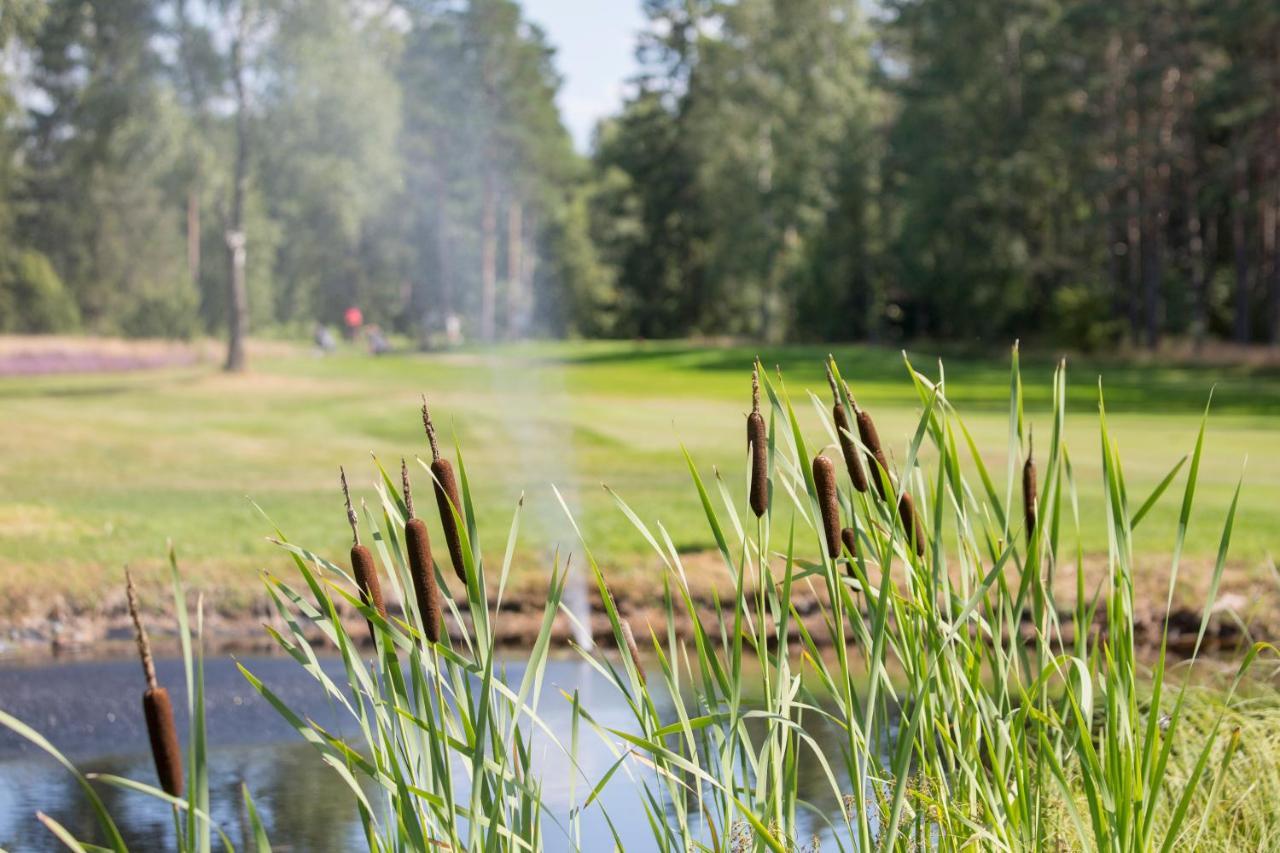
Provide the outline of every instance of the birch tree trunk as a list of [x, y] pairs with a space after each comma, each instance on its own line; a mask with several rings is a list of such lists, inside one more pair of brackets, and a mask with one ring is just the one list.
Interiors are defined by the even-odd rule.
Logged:
[[245, 86], [244, 52], [248, 28], [248, 0], [242, 0], [239, 5], [235, 39], [231, 48], [232, 79], [236, 105], [235, 135], [236, 149], [232, 187], [232, 200], [225, 240], [228, 252], [228, 343], [225, 371], [242, 372], [247, 368], [245, 345], [248, 329], [248, 302], [246, 282], [246, 238], [244, 228], [244, 205], [247, 188], [248, 135], [247, 120], [247, 98]]

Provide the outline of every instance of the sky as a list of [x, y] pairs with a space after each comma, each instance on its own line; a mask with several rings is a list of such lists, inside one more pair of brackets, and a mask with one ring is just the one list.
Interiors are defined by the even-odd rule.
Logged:
[[562, 116], [579, 151], [588, 151], [594, 125], [599, 119], [616, 112], [622, 103], [626, 81], [637, 70], [634, 58], [635, 35], [644, 22], [639, 0], [523, 0], [525, 18], [542, 26], [556, 50], [556, 66], [564, 79], [558, 100]]

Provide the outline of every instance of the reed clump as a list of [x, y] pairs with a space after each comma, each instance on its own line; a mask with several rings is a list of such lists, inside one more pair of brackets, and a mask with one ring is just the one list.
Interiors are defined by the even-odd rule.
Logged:
[[167, 690], [158, 684], [148, 637], [140, 617], [136, 593], [131, 575], [126, 567], [126, 590], [129, 613], [134, 625], [136, 640], [147, 686], [143, 696], [144, 717], [152, 754], [161, 788], [172, 797], [181, 797], [184, 789], [184, 779], [181, 747], [178, 739], [172, 706]]
[[406, 511], [405, 534], [405, 544], [416, 600], [426, 639], [433, 643], [439, 641], [442, 618], [441, 594], [434, 575], [429, 533], [426, 524], [415, 515], [411, 486], [406, 462], [402, 457], [402, 484]]
[[766, 425], [760, 410], [759, 363], [753, 367], [752, 380], [752, 409], [747, 418], [747, 438], [750, 457], [750, 479], [749, 504], [757, 518], [762, 517], [768, 509], [768, 477], [767, 438]]
[[432, 454], [431, 470], [434, 480], [434, 490], [446, 544], [455, 573], [465, 587], [467, 583], [466, 568], [458, 524], [462, 514], [462, 506], [452, 464], [440, 455], [435, 429], [431, 419], [428, 407], [424, 398], [421, 410], [423, 423]]
[[[340, 467], [340, 479], [348, 521], [353, 535], [353, 544], [350, 551], [350, 559], [353, 573], [359, 589], [361, 600], [365, 605], [373, 608], [385, 619], [387, 614], [374, 561], [370, 550], [360, 542], [357, 517], [350, 500], [348, 485], [344, 470]], [[368, 623], [371, 640], [376, 641], [376, 626], [370, 619]]]

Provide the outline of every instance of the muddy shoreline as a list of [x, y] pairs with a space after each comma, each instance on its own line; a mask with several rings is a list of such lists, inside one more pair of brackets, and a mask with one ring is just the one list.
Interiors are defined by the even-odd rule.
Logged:
[[[32, 614], [0, 626], [0, 660], [108, 658], [132, 654], [133, 629], [122, 603], [111, 601], [94, 610], [40, 615]], [[245, 608], [228, 611], [206, 607], [204, 615], [204, 647], [208, 654], [259, 654], [280, 652], [264, 626], [286, 630], [265, 599]], [[679, 640], [692, 638], [692, 623], [680, 605], [672, 626], [668, 626], [664, 608], [652, 589], [638, 584], [621, 584], [610, 590], [620, 613], [632, 626], [643, 647], [651, 629], [664, 644], [671, 628]], [[507, 591], [499, 609], [490, 608], [499, 646], [509, 649], [529, 648], [542, 625], [545, 590], [529, 586]], [[1244, 626], [1234, 612], [1241, 596], [1227, 593], [1211, 614], [1200, 654], [1227, 658], [1251, 641], [1277, 639], [1269, 624]], [[796, 591], [792, 598], [801, 623], [817, 645], [827, 647], [833, 642], [824, 620], [825, 590]], [[1202, 614], [1191, 607], [1175, 607], [1168, 619], [1170, 653], [1183, 657], [1194, 650]], [[155, 610], [146, 616], [153, 639], [162, 650], [177, 651], [176, 623], [169, 612]], [[611, 627], [597, 590], [588, 591], [591, 633], [597, 646], [614, 646]], [[1138, 644], [1155, 649], [1164, 627], [1163, 611], [1145, 610], [1134, 623]], [[717, 595], [710, 587], [692, 595], [706, 631], [718, 632]], [[553, 646], [567, 648], [576, 637], [571, 620], [561, 612], [553, 628]], [[351, 608], [339, 608], [349, 634], [363, 643], [369, 642], [364, 620]], [[1065, 643], [1075, 634], [1071, 611], [1059, 612]], [[448, 615], [445, 620], [454, 639], [461, 639], [462, 627]], [[1105, 607], [1090, 628], [1096, 635], [1104, 630]], [[392, 618], [404, 617], [399, 601], [387, 601]], [[1025, 640], [1033, 639], [1033, 625], [1024, 621], [1021, 630]], [[801, 633], [793, 624], [789, 640], [798, 647]], [[312, 631], [309, 639], [316, 643], [325, 642], [319, 631]]]

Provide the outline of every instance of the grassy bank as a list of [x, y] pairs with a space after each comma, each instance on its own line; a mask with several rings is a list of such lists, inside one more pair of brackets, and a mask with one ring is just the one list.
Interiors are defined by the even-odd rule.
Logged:
[[[126, 561], [146, 576], [166, 537], [175, 540], [196, 585], [224, 588], [224, 602], [259, 594], [255, 571], [280, 559], [262, 537], [270, 530], [248, 501], [254, 499], [292, 538], [341, 554], [345, 546], [336, 474], [339, 463], [365, 472], [370, 451], [395, 464], [401, 454], [427, 454], [414, 414], [421, 394], [428, 394], [447, 442], [456, 427], [476, 491], [481, 528], [499, 536], [521, 491], [526, 491], [525, 530], [516, 569], [545, 568], [552, 543], [573, 544], [547, 483], [559, 484], [600, 559], [620, 571], [650, 564], [645, 545], [599, 486], [605, 480], [645, 517], [663, 520], [680, 550], [713, 548], [680, 460], [680, 443], [686, 444], [707, 477], [717, 466], [733, 494], [742, 496], [742, 433], [750, 394], [745, 378], [754, 350], [666, 344], [592, 343], [508, 346], [491, 351], [373, 358], [352, 350], [322, 360], [303, 350], [265, 354], [248, 377], [225, 377], [211, 364], [128, 373], [0, 379], [0, 418], [6, 426], [0, 449], [0, 599], [20, 610], [33, 575], [76, 605], [91, 605], [116, 588]], [[1209, 389], [1217, 384], [1197, 502], [1201, 511], [1188, 533], [1186, 550], [1192, 566], [1212, 560], [1220, 527], [1244, 458], [1250, 458], [1227, 581], [1238, 586], [1266, 576], [1263, 565], [1275, 535], [1270, 509], [1280, 500], [1280, 456], [1274, 452], [1280, 412], [1280, 376], [1271, 370], [1167, 364], [1070, 363], [1067, 434], [1078, 480], [1092, 485], [1102, 479], [1095, 418], [1097, 375], [1104, 374], [1111, 429], [1124, 455], [1133, 496], [1144, 496], [1191, 446]], [[920, 409], [898, 351], [840, 346], [835, 351], [860, 403], [872, 411], [900, 465]], [[949, 398], [961, 407], [989, 468], [1004, 478], [1009, 378], [1007, 360], [946, 355]], [[826, 348], [792, 347], [761, 352], [763, 362], [782, 366], [788, 388], [801, 406], [805, 387], [828, 397], [819, 364]], [[1052, 357], [1024, 356], [1024, 390], [1029, 420], [1047, 442]], [[1102, 493], [1085, 487], [1080, 496], [1085, 549], [1100, 554], [1106, 546]], [[1164, 501], [1148, 522], [1172, 540], [1177, 502]], [[917, 368], [936, 375], [934, 352], [911, 352]], [[826, 443], [809, 409], [807, 442]], [[366, 473], [353, 485], [361, 496], [373, 497]]]

